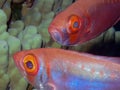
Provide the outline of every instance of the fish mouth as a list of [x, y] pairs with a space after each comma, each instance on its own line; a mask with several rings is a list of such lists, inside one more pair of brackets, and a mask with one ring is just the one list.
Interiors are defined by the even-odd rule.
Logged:
[[69, 46], [75, 46], [79, 44], [75, 43], [70, 43], [69, 39], [68, 39], [64, 41], [62, 45]]
[[51, 37], [52, 37], [53, 40], [62, 45], [63, 45], [64, 42], [62, 32], [61, 33], [60, 29], [56, 28], [54, 25], [50, 25], [48, 29], [49, 32]]
[[64, 46], [70, 45], [69, 40], [70, 39], [62, 38], [62, 35], [57, 31], [53, 31], [55, 32], [51, 32], [51, 35], [54, 40], [58, 43], [62, 45], [66, 45]]
[[50, 32], [50, 33], [52, 37], [56, 42], [60, 43], [64, 42], [62, 41], [62, 37], [59, 32], [55, 30], [56, 31]]
[[53, 39], [54, 40], [59, 43], [63, 42], [62, 41], [62, 37], [59, 32], [58, 29], [57, 29], [52, 25], [50, 25], [48, 29], [48, 30], [50, 34], [50, 35]]
[[64, 28], [58, 29], [53, 26], [50, 26], [48, 30], [49, 30], [50, 35], [53, 39], [55, 41], [60, 44], [64, 46], [71, 46], [75, 45], [75, 43], [71, 43], [69, 39], [70, 38], [68, 33], [67, 32], [66, 28]]

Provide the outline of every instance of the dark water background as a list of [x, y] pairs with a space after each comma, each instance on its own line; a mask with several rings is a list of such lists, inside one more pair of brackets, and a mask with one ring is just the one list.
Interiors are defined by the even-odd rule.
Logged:
[[[105, 42], [101, 44], [97, 45], [95, 45], [95, 46], [91, 48], [92, 49], [88, 51], [89, 53], [98, 54], [96, 55], [110, 56], [120, 57], [120, 43], [116, 43], [115, 41], [110, 41], [112, 42]], [[115, 31], [120, 31], [120, 21], [114, 25]], [[103, 39], [104, 39], [104, 38], [103, 37]]]

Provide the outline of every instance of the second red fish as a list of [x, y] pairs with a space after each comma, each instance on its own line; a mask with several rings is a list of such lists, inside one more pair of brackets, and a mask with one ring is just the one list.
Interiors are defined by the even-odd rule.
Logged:
[[57, 15], [52, 22], [49, 27], [49, 32], [54, 40], [63, 45], [73, 45], [80, 44], [96, 37], [103, 32], [115, 24], [120, 18], [120, 0], [78, 0], [70, 6], [68, 8]]

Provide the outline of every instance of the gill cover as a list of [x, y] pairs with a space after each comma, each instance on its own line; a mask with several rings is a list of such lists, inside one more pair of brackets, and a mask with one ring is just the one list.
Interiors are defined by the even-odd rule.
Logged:
[[34, 55], [30, 54], [29, 54], [25, 56], [23, 60], [23, 65], [25, 69], [26, 73], [33, 75], [35, 75], [38, 71], [39, 68], [37, 67], [39, 66], [38, 63], [37, 59]]

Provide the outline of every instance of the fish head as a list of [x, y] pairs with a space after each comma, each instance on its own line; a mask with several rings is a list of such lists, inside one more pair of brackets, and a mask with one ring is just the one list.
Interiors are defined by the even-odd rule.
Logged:
[[43, 57], [42, 59], [40, 51], [39, 53], [37, 52], [40, 50], [28, 50], [26, 51], [22, 51], [15, 53], [13, 57], [14, 59], [14, 61], [17, 67], [20, 72], [24, 77], [27, 81], [37, 88], [43, 88], [43, 84], [44, 86], [47, 81], [47, 76], [43, 61]]
[[66, 12], [67, 11], [64, 11], [62, 12], [57, 15], [56, 16], [51, 23], [48, 28], [48, 30], [52, 38], [57, 42], [62, 45], [66, 45], [64, 46], [71, 45], [75, 45], [80, 43], [81, 42], [82, 42], [84, 36], [88, 34], [88, 31], [86, 29], [88, 28], [89, 24], [89, 19], [85, 17], [86, 16], [79, 13], [76, 11], [70, 11], [68, 15]]

